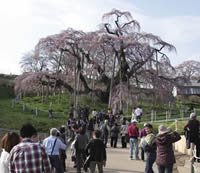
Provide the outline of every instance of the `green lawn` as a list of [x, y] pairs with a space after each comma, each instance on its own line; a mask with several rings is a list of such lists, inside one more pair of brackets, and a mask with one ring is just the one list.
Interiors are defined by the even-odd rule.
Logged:
[[30, 109], [28, 109], [24, 112], [23, 113], [22, 105], [18, 104], [17, 103], [13, 109], [12, 106], [12, 99], [0, 99], [0, 128], [17, 129], [19, 129], [20, 128], [22, 124], [27, 122], [31, 123], [36, 127], [39, 132], [48, 132], [50, 128], [55, 127], [57, 127], [63, 124], [66, 124], [67, 120], [67, 116], [65, 115], [56, 115], [56, 119], [49, 119], [48, 117], [48, 113], [42, 112], [41, 111], [38, 117], [34, 116], [33, 117]]

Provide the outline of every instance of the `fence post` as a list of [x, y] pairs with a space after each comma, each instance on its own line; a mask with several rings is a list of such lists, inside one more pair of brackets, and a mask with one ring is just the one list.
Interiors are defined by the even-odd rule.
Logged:
[[171, 119], [171, 109], [169, 109], [168, 112], [169, 119]]
[[26, 105], [27, 104], [23, 103], [23, 112], [27, 111], [26, 110]]
[[39, 115], [39, 111], [37, 106], [35, 109], [35, 113], [37, 117]]
[[155, 110], [155, 120], [157, 120], [157, 112]]
[[179, 121], [175, 120], [175, 129], [178, 133], [178, 122]]
[[193, 168], [194, 160], [194, 151], [193, 153], [194, 149], [194, 143], [191, 143], [191, 169], [190, 173], [194, 173], [194, 166]]
[[32, 119], [34, 116], [34, 109], [31, 108]]
[[184, 111], [182, 109], [182, 121], [184, 118]]
[[188, 107], [184, 106], [184, 113], [187, 114], [187, 108]]
[[168, 121], [168, 111], [166, 111], [166, 121]]
[[170, 120], [171, 118], [171, 102], [169, 100], [168, 107], [168, 114]]
[[13, 99], [12, 102], [12, 108], [16, 107], [15, 106], [15, 99]]
[[154, 116], [154, 110], [152, 110], [151, 113], [151, 121], [154, 121], [155, 117]]

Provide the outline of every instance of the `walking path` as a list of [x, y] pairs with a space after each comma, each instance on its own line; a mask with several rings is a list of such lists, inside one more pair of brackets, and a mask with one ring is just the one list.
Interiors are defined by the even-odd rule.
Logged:
[[[124, 149], [120, 148], [112, 148], [108, 147], [107, 150], [107, 161], [106, 166], [104, 169], [104, 173], [144, 173], [145, 166], [145, 162], [140, 160], [129, 160], [129, 150], [128, 148]], [[67, 173], [74, 173], [76, 172], [76, 168], [73, 168], [73, 162], [69, 159], [71, 159], [71, 154], [70, 149], [67, 154], [67, 158], [68, 157], [66, 162], [67, 166]], [[154, 166], [154, 172], [157, 173], [157, 167], [155, 163]]]

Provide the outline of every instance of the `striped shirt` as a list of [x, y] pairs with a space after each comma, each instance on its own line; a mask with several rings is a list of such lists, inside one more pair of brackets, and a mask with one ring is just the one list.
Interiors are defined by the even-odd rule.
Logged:
[[10, 167], [9, 165], [10, 171], [12, 173], [50, 173], [51, 171], [51, 167], [50, 163], [49, 158], [44, 148], [41, 144], [37, 143], [33, 143], [30, 139], [26, 139], [21, 142], [21, 143], [17, 145], [11, 150], [10, 155]]

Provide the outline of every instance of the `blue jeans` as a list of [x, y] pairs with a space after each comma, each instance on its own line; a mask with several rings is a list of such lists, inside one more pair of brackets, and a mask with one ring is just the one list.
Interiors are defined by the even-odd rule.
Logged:
[[130, 136], [129, 143], [130, 147], [129, 152], [129, 156], [132, 160], [133, 156], [133, 148], [134, 146], [135, 155], [135, 159], [139, 160], [137, 159], [139, 159], [138, 154], [138, 139], [136, 138], [131, 138]]
[[161, 173], [172, 173], [173, 171], [173, 164], [165, 166], [157, 165], [158, 167], [158, 172]]
[[154, 173], [153, 169], [152, 168], [154, 163], [156, 159], [156, 152], [154, 151], [152, 152], [146, 152], [146, 162], [145, 173]]

